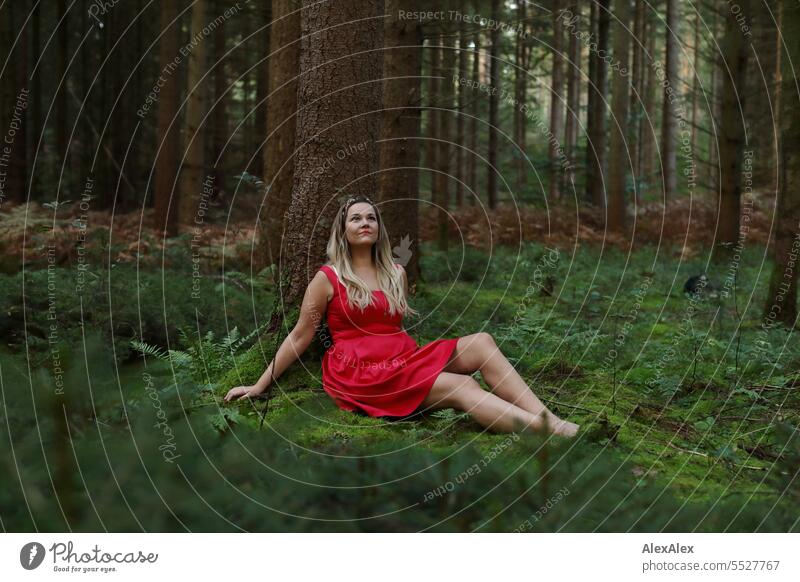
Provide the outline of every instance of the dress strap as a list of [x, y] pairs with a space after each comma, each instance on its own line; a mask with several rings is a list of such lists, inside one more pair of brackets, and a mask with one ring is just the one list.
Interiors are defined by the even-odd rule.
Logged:
[[320, 269], [326, 276], [328, 278], [334, 289], [334, 294], [336, 294], [338, 290], [339, 280], [338, 274], [335, 268], [331, 265], [321, 265]]

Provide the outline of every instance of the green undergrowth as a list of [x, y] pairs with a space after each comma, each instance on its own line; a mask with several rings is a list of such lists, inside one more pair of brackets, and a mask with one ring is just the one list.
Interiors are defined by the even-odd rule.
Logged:
[[[181, 475], [158, 454], [158, 435], [148, 435], [144, 443], [158, 484], [168, 488], [176, 517], [155, 506], [146, 526], [172, 530], [237, 529], [317, 531], [520, 531], [797, 531], [800, 403], [800, 346], [789, 329], [763, 326], [764, 248], [747, 248], [736, 264], [735, 295], [728, 264], [706, 264], [701, 260], [681, 261], [671, 249], [643, 248], [632, 254], [596, 249], [558, 250], [531, 244], [518, 251], [506, 250], [439, 253], [425, 248], [421, 280], [411, 304], [422, 314], [403, 323], [418, 343], [488, 331], [533, 391], [560, 416], [582, 425], [577, 440], [488, 433], [465, 413], [444, 409], [397, 422], [339, 410], [322, 389], [319, 341], [274, 384], [270, 398], [224, 404], [221, 399], [231, 387], [255, 383], [285, 336], [262, 333], [245, 323], [235, 331], [178, 335], [171, 352], [159, 344], [138, 344], [130, 349], [145, 356], [141, 365], [152, 373], [147, 381], [110, 382], [103, 415], [76, 413], [75, 428], [84, 439], [78, 449], [92, 459], [97, 438], [93, 418], [119, 437], [120, 454], [126, 450], [136, 415], [153, 415], [151, 382], [181, 431]], [[683, 281], [699, 272], [707, 272], [714, 288], [694, 298], [683, 293]], [[188, 483], [203, 490], [196, 493], [218, 510], [199, 509], [186, 500]], [[130, 511], [119, 510], [116, 524], [137, 529]], [[78, 528], [99, 526], [89, 514], [78, 517]], [[29, 516], [17, 515], [18, 522], [32, 528]], [[80, 358], [64, 355], [64, 361], [80, 366]], [[28, 413], [6, 411], [15, 422]], [[85, 374], [75, 373], [72, 381], [79, 386]], [[33, 383], [48, 384], [44, 375]]]

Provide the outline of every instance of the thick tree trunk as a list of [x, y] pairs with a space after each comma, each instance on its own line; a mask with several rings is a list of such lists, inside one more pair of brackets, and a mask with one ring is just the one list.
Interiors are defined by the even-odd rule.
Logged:
[[562, 92], [563, 86], [563, 24], [561, 18], [561, 8], [562, 0], [553, 0], [553, 19], [552, 64], [550, 99], [550, 128], [551, 136], [549, 140], [549, 196], [552, 201], [557, 200], [561, 197], [561, 154], [563, 150], [561, 146], [564, 126], [564, 109]]
[[[155, 163], [155, 227], [162, 230], [168, 237], [177, 234], [177, 203], [171, 199], [176, 186], [178, 164], [178, 152], [180, 137], [177, 113], [179, 94], [179, 76], [171, 64], [178, 51], [178, 41], [180, 34], [180, 21], [172, 22], [178, 15], [178, 0], [164, 0], [160, 5], [161, 21], [160, 25], [159, 56], [160, 70], [165, 77], [163, 85], [160, 89], [158, 101], [157, 140], [157, 157]], [[171, 75], [164, 71], [172, 71]]]
[[386, 0], [385, 46], [384, 55], [383, 111], [381, 126], [380, 167], [381, 171], [378, 177], [378, 188], [381, 205], [381, 214], [389, 234], [397, 261], [404, 265], [411, 288], [419, 276], [419, 244], [418, 219], [419, 179], [418, 165], [419, 161], [420, 106], [421, 94], [420, 88], [422, 32], [419, 21], [398, 18], [399, 10], [418, 11], [419, 0]]
[[[66, 79], [60, 88], [56, 101], [56, 144], [58, 156], [64, 159], [68, 156], [68, 122], [67, 118], [68, 104], [68, 89]], [[58, 70], [57, 74], [59, 79], [65, 79], [67, 71], [67, 61], [69, 57], [69, 17], [66, 5], [66, 0], [58, 0], [58, 11], [59, 17], [63, 17], [58, 29], [58, 53], [57, 60]], [[37, 71], [38, 76], [42, 71]]]
[[675, 135], [677, 124], [676, 102], [680, 97], [680, 88], [678, 84], [678, 58], [679, 58], [677, 37], [679, 33], [678, 26], [678, 0], [666, 0], [667, 11], [666, 16], [666, 29], [665, 70], [666, 82], [663, 93], [661, 149], [664, 192], [664, 201], [675, 199], [677, 188], [676, 140]]
[[370, 0], [351, 0], [346, 3], [312, 0], [304, 0], [301, 21], [301, 48], [298, 92], [297, 149], [292, 198], [286, 225], [286, 253], [280, 256], [282, 279], [289, 287], [281, 290], [285, 303], [292, 305], [299, 302], [308, 283], [325, 259], [327, 244], [340, 197], [358, 194], [375, 196], [379, 163], [378, 139], [380, 130], [383, 29], [383, 6]]
[[627, 71], [629, 64], [629, 48], [630, 36], [627, 28], [630, 21], [630, 10], [628, 0], [614, 0], [614, 59], [620, 68], [613, 76], [612, 99], [612, 118], [610, 144], [609, 178], [607, 218], [607, 229], [613, 232], [622, 232], [626, 224], [626, 177], [629, 164], [626, 134], [628, 127], [627, 121], [630, 90], [629, 77], [620, 73], [623, 69]]
[[[500, 79], [499, 75], [501, 63], [500, 58], [500, 26], [493, 26], [491, 32], [491, 61], [490, 65], [491, 87], [492, 87], [489, 106], [489, 147], [488, 158], [489, 166], [487, 170], [488, 177], [487, 182], [487, 189], [488, 207], [492, 209], [496, 208], [498, 200], [498, 188], [497, 175], [500, 171], [498, 164], [498, 136]], [[491, 19], [495, 22], [500, 22], [501, 14], [501, 0], [491, 0]]]
[[272, 18], [269, 61], [269, 82], [270, 92], [267, 107], [266, 142], [264, 148], [264, 180], [268, 188], [260, 213], [259, 268], [278, 263], [284, 234], [284, 221], [291, 202], [295, 165], [294, 151], [296, 142], [297, 80], [300, 58], [300, 15], [295, 0], [275, 0], [272, 4]]
[[[8, 155], [8, 178], [4, 195], [8, 192], [7, 198], [22, 202], [28, 201], [28, 158], [27, 154], [28, 144], [27, 136], [29, 121], [28, 110], [31, 90], [28, 83], [28, 40], [30, 24], [24, 24], [31, 7], [31, 2], [15, 2], [5, 7], [12, 24], [9, 38], [11, 57], [8, 64], [10, 71], [3, 76], [3, 84], [9, 99], [3, 103], [7, 124], [3, 129], [6, 134], [3, 140], [12, 140], [10, 144], [6, 141], [2, 147], [11, 149]], [[11, 126], [16, 131], [11, 135]], [[5, 196], [0, 201], [5, 202]]]
[[594, 86], [589, 88], [594, 94], [592, 101], [592, 119], [591, 124], [588, 128], [589, 134], [589, 142], [587, 146], [587, 196], [599, 209], [604, 209], [606, 205], [605, 196], [606, 185], [604, 179], [607, 137], [606, 128], [606, 102], [608, 66], [606, 60], [599, 57], [600, 52], [607, 56], [609, 46], [610, 6], [610, 0], [597, 0], [597, 51], [590, 52], [590, 59], [594, 61], [594, 69], [595, 75]]
[[796, 63], [800, 62], [800, 6], [795, 2], [787, 2], [782, 7], [781, 28], [787, 54], [782, 57], [782, 78], [785, 85], [781, 101], [781, 114], [782, 128], [780, 141], [779, 194], [776, 216], [777, 220], [774, 248], [774, 264], [765, 311], [767, 322], [778, 321], [791, 328], [797, 323], [797, 263], [800, 252], [800, 98], [796, 83]]
[[[721, 177], [719, 197], [719, 220], [715, 235], [714, 256], [728, 255], [739, 239], [741, 184], [741, 174], [745, 121], [743, 117], [745, 94], [744, 87], [749, 49], [749, 42], [740, 29], [735, 17], [732, 13], [726, 16], [726, 30], [723, 42], [723, 56], [727, 65], [723, 76], [720, 118], [720, 139], [719, 152]], [[743, 0], [739, 3], [744, 14], [749, 16], [749, 0]]]

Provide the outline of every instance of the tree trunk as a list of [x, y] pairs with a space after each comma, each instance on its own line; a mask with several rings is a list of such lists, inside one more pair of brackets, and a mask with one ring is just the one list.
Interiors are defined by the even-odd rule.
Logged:
[[569, 61], [567, 65], [567, 100], [568, 110], [566, 115], [565, 138], [565, 152], [568, 162], [565, 184], [572, 192], [574, 189], [574, 180], [575, 176], [574, 169], [578, 136], [578, 128], [580, 124], [580, 89], [581, 67], [581, 48], [578, 38], [581, 20], [580, 6], [577, 2], [573, 2], [569, 9], [574, 24], [569, 31]]
[[271, 28], [271, 3], [265, 3], [261, 6], [256, 6], [257, 14], [262, 27], [258, 34], [260, 41], [260, 53], [263, 59], [257, 66], [256, 87], [256, 100], [254, 118], [254, 122], [256, 138], [256, 148], [253, 173], [258, 176], [264, 176], [264, 137], [267, 126], [266, 116], [267, 98], [269, 91], [269, 53]]
[[272, 4], [272, 29], [270, 38], [269, 77], [270, 94], [267, 111], [266, 143], [264, 149], [264, 180], [269, 190], [262, 202], [260, 214], [259, 269], [272, 264], [278, 264], [284, 232], [285, 217], [291, 202], [295, 165], [294, 151], [297, 128], [297, 77], [300, 60], [300, 14], [294, 0], [275, 0]]
[[[28, 142], [27, 137], [29, 120], [27, 114], [30, 91], [28, 84], [28, 25], [23, 25], [30, 9], [30, 2], [15, 2], [6, 7], [8, 17], [12, 23], [9, 39], [11, 45], [10, 74], [8, 79], [4, 78], [4, 86], [8, 88], [9, 101], [3, 103], [7, 124], [3, 129], [4, 134], [3, 154], [10, 150], [8, 157], [8, 173], [7, 190], [10, 194], [9, 198], [21, 203], [28, 201], [28, 159], [27, 154]], [[11, 127], [16, 129], [12, 137]], [[0, 202], [5, 200], [1, 197]], [[10, 145], [7, 140], [11, 140]]]
[[327, 244], [340, 197], [359, 194], [375, 196], [379, 163], [378, 139], [380, 131], [383, 30], [383, 6], [370, 0], [353, 0], [343, 3], [304, 0], [301, 21], [301, 48], [298, 93], [297, 149], [292, 198], [287, 218], [286, 253], [281, 256], [282, 283], [289, 284], [283, 296], [290, 306], [300, 301], [308, 283], [325, 259]]
[[782, 96], [780, 117], [782, 124], [780, 141], [779, 194], [776, 212], [777, 220], [774, 248], [774, 265], [765, 312], [768, 323], [778, 321], [789, 327], [795, 326], [797, 319], [797, 261], [800, 250], [800, 98], [796, 84], [796, 65], [800, 60], [800, 6], [795, 2], [787, 2], [781, 6], [781, 30], [787, 53], [782, 59], [782, 82], [786, 84]]
[[563, 112], [564, 108], [562, 99], [563, 77], [563, 59], [562, 55], [563, 43], [563, 24], [561, 20], [561, 0], [553, 0], [553, 22], [552, 69], [550, 99], [550, 129], [551, 135], [548, 141], [549, 147], [549, 196], [552, 201], [558, 200], [561, 195], [561, 163], [560, 154], [562, 150], [561, 141], [564, 125]]
[[[499, 98], [500, 84], [499, 74], [500, 66], [500, 26], [493, 26], [491, 32], [491, 61], [490, 65], [491, 87], [489, 119], [489, 147], [488, 158], [489, 166], [487, 170], [488, 177], [487, 182], [487, 189], [488, 207], [492, 209], [496, 208], [498, 200], [498, 188], [497, 175], [500, 171], [498, 164], [498, 151]], [[491, 19], [495, 22], [500, 22], [501, 0], [491, 0]]]
[[455, 54], [453, 38], [449, 30], [443, 36], [442, 63], [439, 99], [439, 120], [437, 163], [434, 183], [433, 202], [438, 209], [437, 216], [437, 246], [439, 250], [447, 251], [448, 245], [449, 208], [450, 204], [451, 154], [450, 144], [453, 138], [452, 133], [452, 112], [454, 91], [453, 76], [455, 69]]
[[[745, 121], [741, 115], [744, 110], [745, 94], [744, 87], [749, 48], [749, 43], [741, 31], [734, 15], [730, 13], [725, 16], [726, 30], [722, 48], [726, 65], [722, 83], [722, 96], [720, 115], [720, 139], [719, 152], [721, 179], [719, 197], [719, 221], [715, 235], [714, 256], [728, 255], [739, 239], [742, 153], [743, 154]], [[739, 3], [744, 14], [750, 15], [749, 0], [743, 0]]]
[[610, 17], [609, 10], [611, 0], [597, 0], [597, 51], [590, 52], [590, 59], [594, 61], [595, 82], [594, 87], [589, 88], [594, 94], [592, 101], [592, 119], [591, 124], [588, 128], [589, 134], [589, 142], [587, 146], [587, 195], [594, 205], [601, 209], [606, 208], [604, 175], [605, 169], [607, 136], [606, 131], [606, 108], [607, 76], [608, 66], [606, 60], [599, 57], [598, 53], [608, 54]]
[[[514, 130], [514, 140], [518, 150], [514, 151], [516, 186], [517, 196], [523, 192], [527, 183], [527, 161], [525, 140], [526, 134], [526, 116], [522, 107], [526, 104], [527, 68], [527, 34], [517, 34], [515, 56], [515, 104], [513, 108]], [[517, 4], [517, 17], [519, 30], [526, 30], [526, 5], [523, 1]]]
[[628, 126], [627, 121], [630, 90], [629, 77], [620, 72], [629, 68], [629, 33], [627, 29], [630, 21], [630, 10], [628, 0], [614, 0], [614, 61], [619, 65], [619, 70], [613, 76], [612, 99], [612, 114], [613, 120], [611, 125], [607, 225], [608, 230], [615, 232], [622, 232], [626, 224], [626, 176], [629, 165], [626, 134]]
[[639, 127], [646, 122], [643, 111], [644, 44], [646, 40], [644, 33], [646, 8], [643, 0], [634, 0], [635, 11], [634, 16], [633, 53], [630, 106], [631, 110], [630, 122], [630, 134], [632, 138], [629, 143], [633, 165], [634, 201], [637, 205], [640, 201], [640, 190], [639, 186], [641, 170], [640, 162], [641, 158], [640, 152], [642, 145], [639, 139]]
[[663, 175], [664, 191], [664, 202], [674, 199], [677, 189], [677, 175], [675, 131], [677, 123], [675, 102], [680, 98], [680, 88], [678, 84], [678, 45], [677, 41], [678, 29], [678, 0], [666, 0], [666, 45], [665, 54], [666, 60], [665, 67], [666, 83], [663, 94], [661, 149], [662, 159], [661, 163]]
[[59, 79], [64, 79], [56, 100], [56, 144], [58, 155], [66, 159], [68, 155], [68, 122], [67, 118], [68, 104], [68, 90], [66, 78], [67, 70], [67, 61], [70, 55], [68, 44], [69, 35], [68, 22], [68, 14], [65, 0], [58, 0], [58, 15], [63, 18], [58, 28], [58, 55], [57, 60], [58, 70], [57, 74]]
[[464, 203], [464, 184], [466, 179], [465, 154], [465, 148], [466, 93], [468, 88], [460, 81], [468, 77], [467, 67], [468, 45], [466, 23], [462, 18], [460, 25], [459, 33], [458, 68], [458, 98], [456, 120], [456, 163], [455, 204], [456, 208], [461, 208]]
[[419, 0], [386, 0], [385, 45], [384, 56], [383, 109], [381, 126], [380, 171], [378, 178], [378, 190], [381, 203], [380, 211], [391, 240], [396, 261], [405, 266], [410, 289], [419, 277], [419, 235], [418, 231], [419, 161], [420, 106], [421, 94], [420, 88], [422, 31], [419, 21], [398, 18], [399, 10], [415, 11], [419, 9]]
[[427, 44], [430, 57], [429, 72], [426, 76], [427, 90], [427, 102], [425, 153], [426, 157], [425, 164], [428, 171], [431, 197], [432, 202], [435, 198], [437, 159], [439, 149], [437, 140], [439, 131], [439, 127], [440, 87], [441, 81], [437, 78], [441, 76], [441, 50], [442, 38], [437, 35], [429, 39]]
[[[655, 60], [656, 40], [655, 28], [656, 20], [654, 15], [648, 9], [645, 16], [644, 30], [647, 41], [647, 53], [650, 59], [650, 63], [643, 63], [643, 87], [642, 91], [644, 96], [644, 119], [651, 120], [655, 119], [657, 77], [655, 73], [656, 69], [654, 65]], [[644, 186], [640, 189], [645, 192], [649, 191], [655, 175], [655, 151], [656, 139], [655, 130], [651, 125], [652, 121], [639, 124], [640, 160], [639, 164], [641, 169], [639, 175], [644, 181]]]
[[[471, 105], [470, 110], [469, 150], [470, 149], [468, 160], [468, 170], [470, 193], [470, 205], [475, 206], [480, 198], [477, 171], [478, 149], [478, 127], [479, 107], [480, 99], [475, 95], [471, 93], [470, 98]], [[476, 30], [473, 36], [474, 50], [472, 57], [472, 68], [471, 79], [473, 83], [479, 82], [480, 70], [480, 31]]]
[[202, 220], [198, 212], [203, 203], [210, 199], [211, 189], [211, 182], [205, 183], [205, 140], [207, 123], [204, 119], [206, 112], [206, 82], [204, 78], [206, 71], [206, 41], [202, 37], [202, 30], [206, 23], [206, 0], [195, 0], [191, 13], [190, 39], [201, 38], [192, 49], [188, 59], [187, 106], [184, 129], [184, 142], [187, 148], [180, 178], [181, 190], [179, 200], [179, 224], [188, 227], [197, 220]]
[[177, 119], [179, 94], [179, 76], [171, 63], [177, 54], [180, 34], [180, 21], [172, 23], [178, 14], [178, 0], [164, 0], [160, 5], [161, 21], [160, 25], [159, 56], [160, 70], [165, 80], [160, 90], [158, 100], [157, 141], [157, 157], [155, 163], [155, 227], [161, 229], [168, 237], [177, 234], [177, 204], [171, 198], [176, 186], [179, 144], [180, 140], [179, 127]]
[[[225, 145], [228, 135], [227, 115], [228, 97], [228, 82], [226, 74], [226, 30], [224, 20], [214, 32], [213, 47], [213, 57], [210, 62], [210, 66], [213, 67], [214, 87], [214, 94], [213, 109], [210, 113], [212, 126], [211, 135], [211, 163], [214, 180], [214, 197], [222, 196], [225, 188]], [[222, 14], [227, 6], [227, 0], [216, 0], [215, 7], [215, 14]], [[265, 58], [269, 51], [264, 51]], [[266, 131], [266, 122], [264, 122], [264, 128]]]

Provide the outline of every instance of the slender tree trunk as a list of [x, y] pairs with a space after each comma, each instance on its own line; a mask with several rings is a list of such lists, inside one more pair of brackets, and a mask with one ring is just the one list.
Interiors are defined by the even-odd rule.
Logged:
[[272, 4], [272, 29], [270, 37], [269, 72], [270, 97], [267, 105], [266, 142], [264, 149], [264, 180], [269, 190], [262, 204], [260, 213], [259, 268], [278, 263], [284, 234], [284, 221], [291, 202], [294, 181], [297, 108], [297, 76], [300, 64], [300, 15], [295, 0], [274, 0]]
[[301, 46], [298, 94], [297, 149], [293, 192], [286, 225], [286, 254], [281, 256], [282, 282], [289, 284], [284, 295], [286, 304], [293, 305], [300, 301], [308, 283], [325, 259], [330, 230], [338, 208], [337, 199], [343, 195], [376, 195], [379, 164], [378, 140], [380, 132], [383, 29], [383, 6], [370, 0], [350, 0], [346, 3], [304, 0], [301, 21]]
[[[498, 164], [498, 151], [499, 100], [500, 82], [499, 74], [500, 68], [500, 26], [493, 26], [491, 32], [491, 61], [490, 65], [491, 87], [489, 119], [489, 139], [487, 193], [489, 209], [497, 208], [498, 196], [498, 188], [497, 175], [500, 171]], [[491, 0], [491, 19], [495, 22], [500, 22], [501, 14], [501, 0]]]
[[647, 122], [639, 124], [640, 160], [640, 176], [644, 183], [640, 196], [649, 191], [656, 175], [655, 164], [655, 155], [656, 135], [652, 123], [655, 118], [656, 104], [656, 92], [657, 82], [655, 62], [656, 40], [655, 28], [656, 24], [655, 16], [648, 10], [645, 17], [644, 29], [647, 40], [647, 51], [651, 62], [643, 62], [643, 75], [644, 115]]
[[[723, 76], [722, 98], [720, 116], [720, 144], [719, 151], [721, 178], [719, 201], [719, 219], [715, 237], [714, 256], [728, 255], [738, 240], [740, 227], [741, 172], [745, 121], [741, 115], [744, 110], [745, 92], [744, 87], [749, 48], [749, 42], [742, 33], [733, 13], [726, 15], [726, 30], [723, 42], [723, 56], [727, 64], [726, 72]], [[744, 14], [750, 16], [749, 0], [740, 0], [739, 4]]]
[[[213, 57], [210, 64], [213, 68], [214, 86], [214, 100], [211, 115], [212, 130], [210, 135], [211, 141], [211, 163], [214, 180], [214, 198], [221, 196], [225, 188], [225, 145], [228, 135], [227, 117], [228, 95], [226, 91], [228, 87], [228, 81], [226, 75], [226, 65], [227, 59], [225, 58], [227, 29], [223, 20], [214, 32], [213, 45]], [[215, 14], [224, 14], [228, 0], [216, 0], [215, 7]], [[269, 51], [264, 51], [265, 59]], [[266, 131], [266, 120], [263, 126]], [[269, 61], [265, 60], [265, 67]]]
[[640, 190], [639, 186], [641, 170], [640, 164], [642, 143], [639, 139], [639, 128], [645, 121], [643, 117], [643, 82], [644, 72], [643, 68], [644, 52], [644, 44], [646, 40], [644, 33], [646, 8], [643, 0], [634, 0], [635, 11], [634, 16], [633, 53], [632, 76], [631, 84], [632, 88], [630, 102], [631, 111], [630, 120], [630, 134], [632, 138], [629, 143], [633, 165], [634, 201], [637, 205], [640, 201]]
[[[479, 188], [477, 172], [478, 146], [478, 128], [479, 106], [480, 100], [474, 94], [470, 94], [471, 108], [470, 106], [469, 141], [468, 169], [469, 183], [471, 193], [469, 198], [471, 206], [475, 206], [479, 198]], [[474, 84], [479, 82], [480, 73], [479, 69], [480, 63], [480, 54], [481, 49], [480, 38], [480, 31], [476, 30], [473, 36], [474, 50], [472, 61], [472, 71], [471, 78]]]
[[581, 19], [580, 6], [577, 2], [573, 2], [568, 10], [573, 16], [574, 23], [569, 31], [569, 61], [567, 65], [567, 100], [568, 110], [566, 115], [565, 140], [565, 152], [568, 162], [565, 184], [570, 190], [574, 190], [574, 166], [576, 159], [576, 153], [580, 115], [580, 98], [581, 48], [578, 40]]
[[[5, 9], [9, 10], [8, 16], [12, 23], [10, 38], [17, 39], [11, 50], [12, 56], [8, 65], [12, 73], [7, 81], [4, 77], [4, 84], [9, 86], [9, 101], [2, 104], [6, 113], [8, 125], [2, 130], [7, 133], [2, 139], [10, 139], [12, 144], [4, 143], [4, 154], [10, 146], [8, 157], [8, 180], [6, 184], [9, 199], [13, 199], [21, 203], [28, 201], [28, 141], [27, 137], [29, 124], [28, 103], [31, 89], [28, 84], [28, 40], [30, 24], [24, 24], [30, 9], [30, 1], [10, 3]], [[12, 126], [16, 129], [12, 138], [9, 131]]]
[[426, 167], [430, 176], [429, 184], [432, 202], [436, 199], [436, 186], [437, 182], [436, 171], [438, 167], [437, 158], [439, 152], [438, 141], [440, 128], [439, 123], [440, 113], [437, 108], [441, 106], [440, 100], [441, 52], [442, 37], [436, 35], [429, 39], [427, 43], [430, 57], [429, 68], [429, 73], [426, 77], [427, 89], [426, 142], [425, 140]]
[[[514, 152], [516, 185], [517, 195], [524, 191], [527, 183], [527, 163], [525, 137], [526, 131], [526, 116], [523, 108], [526, 103], [527, 69], [527, 39], [525, 34], [516, 34], [515, 73], [515, 105], [513, 109], [514, 129], [514, 140], [520, 150]], [[517, 4], [517, 14], [518, 26], [523, 31], [526, 27], [526, 5], [523, 1]]]
[[398, 18], [399, 10], [419, 11], [420, 0], [386, 0], [385, 46], [384, 55], [383, 109], [381, 127], [380, 164], [381, 171], [378, 177], [378, 189], [381, 202], [381, 214], [388, 231], [397, 261], [405, 266], [411, 289], [419, 276], [418, 202], [419, 196], [419, 146], [421, 93], [420, 88], [422, 31], [419, 21]]
[[160, 5], [161, 22], [160, 26], [159, 55], [160, 69], [165, 81], [160, 89], [158, 102], [157, 139], [157, 157], [155, 163], [155, 213], [156, 227], [163, 230], [168, 237], [177, 234], [177, 205], [172, 196], [176, 186], [180, 137], [177, 119], [179, 92], [179, 76], [170, 64], [178, 53], [178, 41], [180, 33], [180, 21], [172, 22], [178, 15], [178, 0], [164, 0]]
[[664, 200], [666, 201], [674, 199], [677, 191], [677, 169], [675, 132], [677, 124], [676, 102], [679, 98], [680, 90], [678, 83], [678, 45], [677, 41], [678, 29], [678, 0], [666, 0], [667, 13], [666, 18], [666, 47], [665, 51], [666, 61], [665, 67], [666, 83], [663, 94], [661, 147], [664, 190]]
[[[622, 232], [626, 225], [626, 214], [625, 201], [627, 168], [629, 167], [626, 133], [628, 126], [627, 121], [630, 90], [629, 77], [617, 71], [613, 76], [612, 99], [612, 114], [613, 118], [611, 126], [609, 172], [609, 190], [607, 216], [607, 229], [613, 232]], [[614, 0], [614, 60], [619, 66], [620, 71], [629, 69], [629, 33], [627, 29], [630, 22], [630, 10], [628, 0]]]
[[465, 106], [467, 97], [466, 93], [468, 89], [461, 81], [468, 78], [467, 59], [469, 50], [467, 36], [466, 23], [462, 18], [459, 29], [458, 74], [459, 81], [458, 88], [458, 97], [456, 121], [456, 165], [455, 204], [458, 209], [464, 205], [464, 184], [466, 180], [465, 126], [466, 116]]
[[782, 80], [786, 85], [782, 95], [780, 116], [782, 127], [780, 142], [779, 191], [776, 213], [778, 223], [775, 236], [774, 251], [774, 265], [764, 314], [768, 322], [776, 321], [793, 328], [797, 321], [797, 260], [800, 249], [800, 101], [796, 84], [796, 63], [800, 62], [800, 6], [795, 2], [788, 2], [782, 5], [781, 28], [787, 54], [782, 60]]
[[[709, 147], [709, 165], [708, 163], [709, 175], [708, 182], [716, 193], [719, 188], [719, 159], [718, 144], [720, 139], [719, 130], [720, 108], [720, 89], [722, 69], [720, 56], [715, 53], [712, 64], [710, 100], [711, 104]], [[717, 38], [719, 26], [719, 15], [717, 10], [713, 10], [712, 33], [714, 38]]]
[[606, 60], [599, 57], [599, 52], [607, 56], [609, 47], [610, 5], [610, 0], [597, 0], [597, 50], [589, 55], [595, 62], [595, 77], [592, 120], [587, 151], [587, 187], [591, 199], [598, 208], [604, 209], [606, 205], [606, 185], [604, 180], [607, 138], [606, 111], [607, 78], [608, 66]]
[[[49, 166], [42, 156], [37, 156], [37, 151], [46, 152], [46, 143], [42, 129], [42, 79], [43, 69], [41, 64], [31, 80], [31, 99], [29, 120], [31, 140], [30, 151], [27, 155], [30, 160], [37, 160], [37, 171], [31, 173], [31, 199], [38, 199], [39, 186], [42, 182], [43, 170]], [[41, 2], [35, 4], [31, 18], [31, 39], [33, 58], [34, 63], [39, 59], [42, 51], [41, 40]], [[63, 199], [63, 182], [60, 186]], [[2, 126], [2, 131], [6, 131], [6, 126]]]
[[257, 68], [256, 91], [256, 101], [254, 119], [257, 152], [256, 150], [254, 161], [254, 174], [260, 176], [264, 175], [264, 132], [267, 127], [266, 117], [267, 97], [269, 90], [269, 61], [268, 57], [270, 44], [271, 23], [271, 3], [265, 3], [257, 9], [257, 14], [261, 17], [259, 21], [263, 27], [259, 35], [261, 47], [261, 55], [265, 58]]
[[453, 138], [452, 131], [452, 112], [454, 92], [453, 77], [456, 62], [453, 39], [449, 29], [443, 37], [442, 64], [440, 87], [439, 124], [438, 138], [437, 167], [433, 200], [438, 209], [437, 228], [437, 245], [440, 250], [448, 250], [448, 236], [450, 197], [451, 159], [452, 154], [450, 144]]
[[697, 106], [699, 89], [700, 63], [700, 27], [701, 15], [699, 9], [695, 15], [694, 21], [693, 58], [692, 86], [691, 109], [691, 148], [692, 156], [696, 158], [697, 152], [696, 146], [697, 144], [697, 125], [698, 121], [697, 116]]
[[[783, 42], [782, 31], [784, 30], [783, 23], [783, 0], [778, 0], [777, 5], [777, 25], [775, 39], [775, 47], [776, 53], [774, 79], [774, 111], [778, 112], [782, 112], [782, 83]], [[780, 186], [780, 170], [782, 162], [781, 158], [780, 135], [781, 131], [780, 122], [780, 116], [774, 121], [774, 130], [776, 145], [774, 149], [774, 162], [775, 172], [774, 187], [776, 192], [779, 192]]]
[[[58, 155], [67, 158], [68, 154], [68, 122], [67, 118], [68, 104], [68, 91], [65, 79], [56, 99], [56, 144]], [[67, 72], [67, 61], [69, 57], [69, 18], [66, 5], [66, 0], [58, 0], [58, 11], [59, 17], [64, 16], [58, 29], [58, 49], [57, 62], [59, 79], [64, 78]]]
[[[585, 155], [586, 176], [585, 195], [586, 201], [591, 203], [593, 199], [593, 176], [596, 176], [596, 171], [592, 141], [596, 134], [595, 125], [595, 114], [597, 94], [597, 57], [594, 51], [589, 50], [588, 59], [587, 113], [586, 120], [587, 145]], [[597, 42], [598, 20], [598, 2], [593, 0], [589, 2], [590, 8], [588, 32], [590, 38]]]
[[195, 0], [192, 7], [190, 37], [200, 39], [191, 50], [188, 61], [187, 106], [184, 129], [186, 152], [180, 178], [181, 189], [179, 201], [179, 223], [187, 227], [194, 222], [202, 201], [210, 198], [212, 183], [205, 178], [205, 141], [207, 122], [203, 122], [206, 112], [206, 83], [203, 79], [206, 71], [206, 41], [202, 37], [202, 30], [206, 23], [206, 0]]
[[550, 96], [550, 129], [551, 135], [548, 141], [549, 145], [549, 196], [551, 200], [558, 200], [561, 196], [561, 154], [563, 150], [561, 144], [564, 127], [564, 107], [562, 98], [563, 80], [563, 24], [561, 20], [561, 10], [562, 0], [553, 0], [553, 38], [551, 87]]

